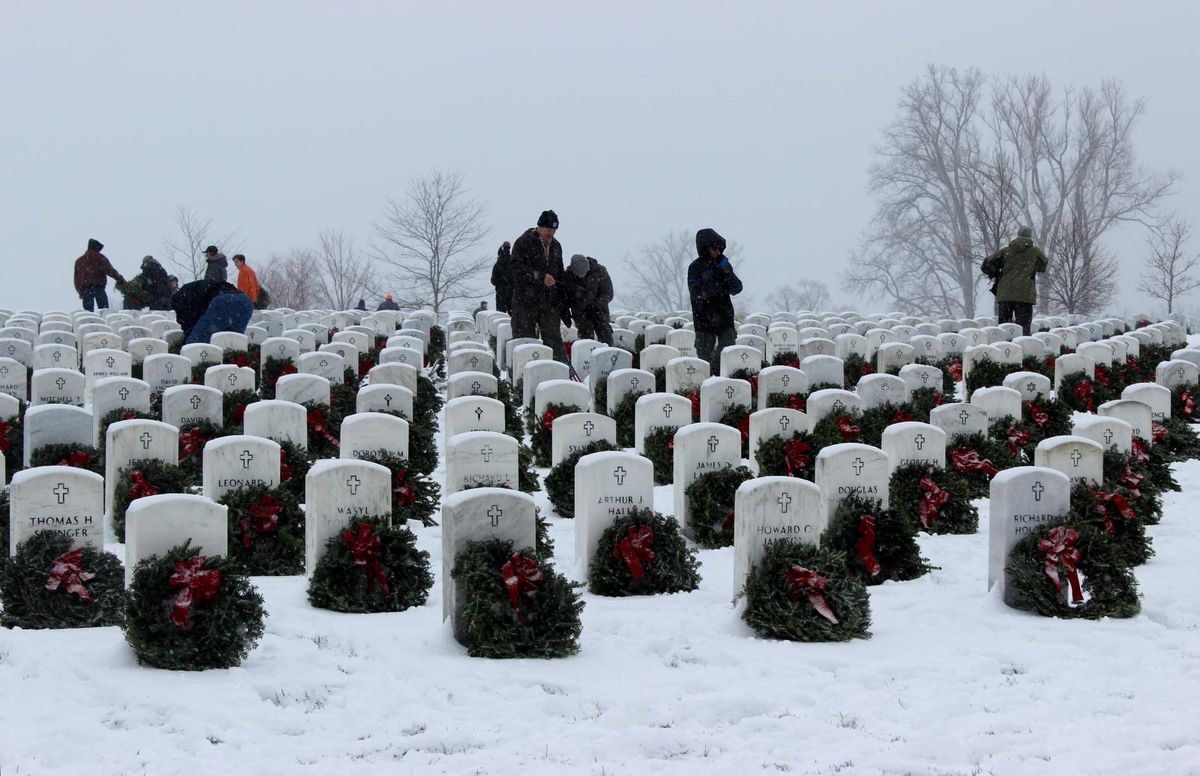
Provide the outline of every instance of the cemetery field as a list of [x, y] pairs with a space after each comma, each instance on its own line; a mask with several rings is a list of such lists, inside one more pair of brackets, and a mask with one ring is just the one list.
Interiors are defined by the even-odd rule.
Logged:
[[[1200, 461], [1173, 465], [1182, 493], [1166, 493], [1162, 523], [1148, 528], [1156, 555], [1135, 571], [1143, 597], [1141, 614], [1129, 620], [1066, 621], [1025, 614], [1003, 605], [997, 589], [987, 593], [988, 502], [980, 501], [981, 528], [973, 536], [920, 536], [921, 549], [937, 570], [917, 580], [871, 588], [872, 639], [827, 645], [757, 639], [731, 602], [734, 548], [700, 551], [702, 585], [694, 593], [609, 600], [586, 593], [580, 653], [562, 660], [469, 659], [442, 618], [440, 573], [425, 605], [397, 614], [338, 614], [308, 606], [303, 577], [254, 578], [269, 611], [264, 639], [239, 668], [191, 673], [139, 667], [117, 628], [0, 632], [0, 773], [245, 774], [291, 773], [616, 774], [1183, 774], [1200, 772], [1195, 710], [1200, 681], [1200, 565], [1196, 494], [1200, 492]], [[554, 516], [544, 491], [534, 497], [550, 520], [556, 568], [576, 579], [574, 522]], [[441, 569], [441, 528], [413, 526], [435, 569]], [[655, 488], [656, 509], [673, 513], [671, 486]]]

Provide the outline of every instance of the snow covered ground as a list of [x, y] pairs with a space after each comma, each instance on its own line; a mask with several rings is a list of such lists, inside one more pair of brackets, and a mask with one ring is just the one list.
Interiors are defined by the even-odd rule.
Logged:
[[[703, 583], [693, 594], [608, 600], [586, 594], [582, 648], [576, 657], [553, 661], [497, 661], [468, 658], [442, 622], [440, 578], [424, 607], [399, 614], [347, 615], [312, 609], [301, 578], [255, 578], [269, 609], [265, 638], [237, 670], [179, 673], [139, 667], [117, 628], [67, 631], [0, 631], [0, 774], [175, 774], [610, 774], [1173, 774], [1200, 773], [1197, 701], [1200, 696], [1200, 563], [1199, 461], [1175, 466], [1184, 493], [1167, 494], [1163, 524], [1150, 528], [1156, 556], [1136, 572], [1144, 598], [1142, 615], [1126, 621], [1056, 621], [1013, 611], [986, 590], [987, 501], [981, 501], [981, 530], [973, 536], [921, 537], [922, 550], [938, 569], [920, 580], [872, 588], [872, 639], [828, 646], [756, 639], [730, 603], [733, 550], [701, 551]], [[575, 576], [573, 522], [553, 516], [543, 492], [537, 501], [551, 518], [557, 568]], [[421, 544], [440, 570], [440, 528], [417, 528]], [[671, 512], [670, 487], [655, 491], [658, 510]]]

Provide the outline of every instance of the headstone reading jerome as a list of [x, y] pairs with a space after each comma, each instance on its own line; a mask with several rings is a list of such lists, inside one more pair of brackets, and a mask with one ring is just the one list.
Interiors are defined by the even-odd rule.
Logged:
[[1000, 583], [1003, 600], [1011, 605], [1015, 598], [1005, 571], [1009, 553], [1019, 540], [1043, 524], [1061, 519], [1069, 512], [1071, 483], [1066, 475], [1054, 469], [1027, 466], [1007, 469], [996, 475], [990, 484], [988, 588]]
[[750, 571], [760, 562], [767, 547], [777, 542], [801, 542], [816, 545], [826, 524], [818, 486], [805, 480], [783, 476], [770, 476], [746, 481], [739, 486], [735, 498], [733, 597], [738, 598], [741, 594]]
[[140, 462], [157, 461], [173, 465], [178, 463], [179, 445], [177, 427], [158, 421], [141, 419], [114, 422], [107, 428], [105, 450], [105, 505], [110, 513], [114, 502], [114, 495], [121, 470], [137, 466]]
[[306, 476], [305, 493], [306, 570], [310, 575], [324, 552], [328, 540], [348, 525], [351, 519], [363, 517], [390, 517], [392, 508], [392, 475], [388, 468], [378, 464], [357, 460], [322, 460], [313, 465]]
[[700, 421], [705, 422], [718, 422], [729, 409], [735, 406], [741, 406], [751, 410], [752, 395], [751, 384], [746, 380], [723, 377], [710, 377], [703, 382], [700, 389]]
[[67, 466], [45, 466], [16, 472], [12, 478], [10, 494], [10, 517], [8, 554], [13, 556], [19, 543], [40, 531], [49, 530], [67, 535], [72, 540], [72, 548], [86, 546], [102, 551], [104, 543], [103, 520], [104, 477], [86, 470]]

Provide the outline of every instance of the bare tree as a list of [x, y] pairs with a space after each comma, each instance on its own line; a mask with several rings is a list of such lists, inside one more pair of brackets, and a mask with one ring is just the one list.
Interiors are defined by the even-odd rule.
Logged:
[[779, 286], [765, 297], [766, 304], [779, 311], [795, 311], [800, 310], [815, 311], [828, 310], [831, 303], [831, 296], [828, 288], [825, 283], [816, 280], [804, 279], [794, 284]]
[[490, 257], [476, 257], [471, 255], [487, 234], [485, 205], [469, 198], [461, 173], [444, 173], [436, 170], [423, 177], [413, 180], [403, 201], [389, 200], [382, 219], [373, 223], [374, 233], [372, 252], [378, 260], [394, 268], [394, 278], [399, 288], [406, 289], [400, 302], [402, 306], [431, 306], [436, 314], [449, 303], [479, 296], [474, 281], [491, 261]]
[[269, 291], [272, 307], [284, 307], [299, 310], [316, 308], [321, 302], [323, 292], [319, 271], [321, 260], [317, 253], [310, 249], [293, 249], [284, 254], [273, 254], [256, 270], [261, 286]]
[[[1119, 83], [1106, 80], [1099, 89], [1066, 89], [1056, 94], [1045, 78], [1029, 76], [1003, 78], [993, 85], [990, 101], [984, 100], [985, 77], [979, 71], [930, 66], [923, 77], [904, 89], [897, 118], [885, 130], [869, 180], [879, 205], [863, 244], [842, 279], [845, 290], [888, 297], [902, 307], [924, 313], [974, 315], [981, 278], [978, 263], [1012, 237], [1019, 223], [1031, 226], [1051, 264], [1041, 283], [1041, 309], [1054, 304], [1102, 306], [1112, 294], [1103, 295], [1107, 259], [1112, 259], [1102, 240], [1113, 226], [1126, 221], [1146, 222], [1176, 181], [1175, 173], [1151, 173], [1136, 165], [1132, 133], [1144, 109], [1144, 101], [1130, 101]], [[1086, 292], [1077, 284], [1095, 281], [1100, 285]]]
[[177, 207], [173, 222], [177, 232], [163, 236], [162, 242], [164, 258], [179, 271], [183, 278], [182, 283], [202, 277], [205, 271], [204, 248], [211, 244], [215, 244], [224, 252], [230, 256], [239, 251], [242, 243], [238, 230], [223, 234], [215, 234], [212, 225], [212, 219], [203, 219], [193, 210], [182, 204]]
[[1187, 246], [1191, 238], [1191, 224], [1184, 219], [1169, 217], [1152, 231], [1147, 240], [1148, 253], [1145, 259], [1139, 289], [1152, 297], [1165, 303], [1168, 315], [1175, 312], [1177, 300], [1200, 286], [1200, 277], [1197, 273], [1197, 268], [1200, 264], [1200, 253], [1189, 252]]
[[636, 279], [632, 285], [638, 290], [624, 295], [637, 305], [663, 311], [679, 311], [689, 309], [690, 301], [687, 285], [687, 271], [689, 263], [695, 258], [695, 243], [692, 234], [685, 229], [669, 231], [654, 242], [641, 246], [637, 256], [624, 258], [625, 267]]
[[319, 233], [316, 253], [321, 303], [335, 310], [347, 310], [352, 308], [358, 300], [372, 290], [374, 275], [371, 260], [355, 252], [353, 240], [340, 230], [328, 230]]

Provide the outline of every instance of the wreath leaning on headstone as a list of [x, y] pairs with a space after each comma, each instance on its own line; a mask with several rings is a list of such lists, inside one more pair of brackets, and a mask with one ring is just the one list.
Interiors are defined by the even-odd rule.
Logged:
[[149, 413], [125, 407], [117, 407], [107, 412], [100, 420], [98, 436], [102, 454], [104, 453], [107, 441], [107, 429], [114, 423], [122, 421], [139, 419], [158, 420]]
[[651, 392], [642, 389], [641, 391], [631, 391], [625, 395], [614, 409], [612, 416], [616, 426], [617, 446], [621, 448], [630, 448], [635, 446], [635, 409], [638, 398]]
[[533, 451], [535, 465], [539, 467], [547, 467], [551, 465], [552, 439], [552, 426], [555, 419], [560, 416], [584, 411], [575, 404], [549, 403], [540, 417], [534, 418], [534, 413], [529, 413], [532, 419], [530, 441], [530, 446]]
[[62, 533], [48, 530], [38, 532], [21, 542], [0, 575], [0, 601], [4, 604], [1, 625], [28, 629], [99, 627], [121, 624], [125, 604], [124, 571], [117, 557], [90, 546], [71, 549], [71, 538]]
[[1079, 371], [1063, 377], [1055, 393], [1057, 400], [1072, 411], [1092, 413], [1098, 404], [1095, 385], [1092, 379], [1087, 376], [1086, 372]]
[[1006, 573], [1013, 592], [1011, 606], [1047, 617], [1097, 619], [1104, 617], [1128, 618], [1140, 613], [1140, 602], [1136, 579], [1129, 567], [1121, 562], [1112, 544], [1095, 527], [1056, 522], [1040, 526], [1017, 542], [1006, 560]]
[[330, 538], [312, 574], [308, 589], [308, 600], [314, 607], [344, 612], [396, 612], [424, 604], [433, 582], [428, 553], [417, 549], [415, 535], [406, 527], [388, 524], [388, 516], [367, 518], [355, 518], [341, 531]]
[[1169, 457], [1160, 445], [1152, 445], [1140, 437], [1135, 437], [1132, 444], [1131, 453], [1129, 457], [1131, 466], [1139, 473], [1144, 475], [1156, 490], [1160, 492], [1170, 491], [1179, 492], [1181, 488], [1171, 472]]
[[889, 481], [889, 503], [900, 519], [914, 528], [933, 534], [972, 534], [978, 531], [978, 510], [968, 497], [968, 490], [962, 480], [954, 471], [945, 469], [928, 462], [916, 462], [897, 467]]
[[[858, 381], [865, 375], [874, 374], [876, 370], [874, 364], [864, 359], [863, 356], [857, 353], [849, 353], [843, 361], [843, 365], [844, 385], [857, 385]], [[817, 389], [810, 386], [810, 391]]]
[[414, 399], [413, 409], [415, 421], [419, 424], [427, 427], [432, 431], [436, 431], [440, 428], [436, 417], [443, 407], [444, 403], [433, 382], [423, 374], [418, 374], [417, 389]]
[[735, 404], [729, 407], [722, 415], [718, 422], [738, 430], [740, 438], [740, 457], [745, 458], [749, 457], [749, 430], [750, 408], [745, 405]]
[[537, 560], [531, 548], [514, 549], [511, 542], [496, 539], [467, 543], [455, 559], [452, 574], [466, 600], [456, 628], [456, 635], [472, 657], [505, 658], [553, 658], [574, 654], [579, 650], [578, 639], [582, 628], [580, 614], [584, 605], [574, 584], [553, 569], [547, 560]]
[[1180, 418], [1170, 417], [1159, 423], [1154, 423], [1152, 431], [1156, 445], [1161, 444], [1170, 460], [1177, 462], [1200, 458], [1200, 438], [1189, 422]]
[[814, 423], [812, 433], [812, 442], [814, 449], [818, 452], [828, 446], [845, 443], [861, 443], [863, 439], [863, 431], [861, 425], [861, 412], [856, 409], [848, 411], [831, 412]]
[[498, 378], [496, 398], [504, 405], [505, 433], [516, 438], [518, 442], [524, 442], [525, 432], [517, 404], [514, 400], [511, 385], [506, 381]]
[[199, 421], [187, 425], [179, 429], [178, 439], [179, 457], [179, 464], [194, 480], [198, 481], [202, 478], [204, 448], [207, 442], [224, 435], [224, 431], [208, 421]]
[[311, 402], [305, 402], [307, 433], [308, 448], [311, 454], [318, 459], [338, 457], [340, 448], [340, 432], [342, 416], [328, 405]]
[[518, 488], [521, 492], [528, 493], [539, 492], [542, 488], [539, 477], [534, 468], [534, 455], [532, 449], [527, 445], [519, 442], [518, 447]]
[[409, 520], [415, 520], [427, 527], [439, 525], [433, 516], [440, 506], [441, 487], [427, 475], [414, 469], [410, 468], [408, 460], [396, 454], [384, 451], [375, 451], [359, 455], [359, 460], [380, 464], [388, 468], [392, 476], [392, 524], [403, 525]]
[[595, 388], [593, 400], [594, 411], [603, 415], [608, 415], [607, 404], [608, 384], [607, 375], [602, 379], [598, 380]]
[[274, 399], [276, 395], [276, 388], [278, 381], [282, 376], [299, 373], [297, 367], [290, 359], [268, 356], [261, 366], [260, 392], [263, 399]]
[[305, 555], [305, 523], [299, 500], [294, 493], [282, 487], [251, 486], [227, 491], [218, 502], [228, 507], [228, 553], [244, 573], [254, 576], [284, 576], [304, 573]]
[[1071, 409], [1061, 401], [1042, 396], [1022, 403], [1022, 413], [1021, 418], [1022, 428], [1030, 432], [1032, 437], [1031, 442], [1034, 446], [1040, 441], [1053, 436], [1070, 435], [1073, 429]]
[[847, 570], [846, 561], [841, 552], [802, 542], [774, 542], [766, 548], [762, 560], [749, 573], [745, 589], [747, 601], [742, 618], [760, 637], [807, 642], [846, 641], [857, 638], [869, 638], [870, 614], [869, 594], [863, 581]]
[[1160, 523], [1162, 516], [1162, 490], [1135, 460], [1134, 456], [1121, 453], [1114, 446], [1104, 452], [1103, 461], [1104, 488], [1108, 489], [1115, 485], [1124, 488], [1128, 495], [1128, 499], [1141, 520], [1148, 525], [1155, 525]]
[[915, 526], [905, 521], [892, 510], [883, 508], [879, 500], [850, 496], [840, 502], [821, 539], [821, 545], [844, 553], [849, 571], [860, 578], [868, 585], [876, 585], [888, 580], [905, 581], [921, 577], [932, 568], [922, 556], [917, 542]]
[[260, 400], [259, 396], [255, 392], [247, 390], [239, 390], [228, 393], [223, 396], [222, 424], [224, 433], [229, 434], [241, 434], [244, 426], [244, 415], [247, 406]]
[[104, 461], [103, 457], [98, 449], [89, 445], [69, 444], [50, 444], [36, 449], [30, 454], [30, 467], [53, 466], [66, 466], [83, 469], [104, 476]]
[[789, 476], [814, 481], [816, 449], [812, 441], [812, 435], [807, 432], [793, 432], [788, 438], [781, 435], [772, 436], [760, 442], [755, 458], [759, 471], [759, 476]]
[[735, 519], [735, 492], [740, 485], [754, 476], [750, 470], [742, 465], [710, 471], [702, 474], [687, 486], [685, 490], [689, 513], [688, 531], [693, 539], [703, 547], [711, 549], [733, 545]]
[[181, 494], [198, 484], [190, 474], [180, 466], [156, 460], [147, 460], [130, 467], [123, 468], [119, 471], [117, 483], [114, 488], [114, 502], [110, 511], [110, 517], [114, 531], [119, 542], [125, 542], [126, 512], [131, 503], [140, 498], [162, 494]]
[[656, 485], [670, 485], [673, 481], [673, 469], [674, 437], [678, 427], [662, 427], [648, 433], [643, 439], [643, 455], [652, 462], [654, 481]]
[[13, 474], [23, 468], [23, 418], [24, 402], [22, 402], [22, 409], [16, 416], [6, 419], [0, 419], [0, 454], [4, 456], [6, 476], [10, 479]]
[[10, 514], [10, 494], [8, 486], [0, 487], [0, 570], [1, 572], [8, 561], [8, 554], [5, 548], [9, 548]]
[[1191, 423], [1200, 423], [1200, 391], [1196, 386], [1186, 385], [1180, 385], [1171, 390], [1171, 414], [1173, 418], [1179, 418]]
[[970, 370], [965, 380], [966, 395], [969, 399], [978, 388], [1001, 386], [1005, 377], [1016, 369], [1015, 365], [999, 363], [984, 355], [973, 362]]
[[912, 391], [908, 402], [909, 410], [917, 421], [928, 423], [932, 409], [942, 405], [945, 400], [943, 394], [932, 388], [920, 388]]
[[950, 438], [947, 445], [946, 457], [948, 467], [958, 474], [965, 487], [963, 494], [968, 499], [987, 498], [990, 492], [990, 482], [994, 476], [1005, 469], [1018, 465], [1018, 459], [1011, 455], [1007, 443], [993, 439], [980, 432], [966, 435], [957, 435]]
[[634, 509], [619, 517], [601, 535], [589, 569], [589, 588], [593, 594], [608, 596], [647, 595], [693, 591], [699, 586], [699, 569], [695, 550], [688, 547], [674, 518], [664, 516], [648, 508]]
[[545, 488], [550, 501], [556, 513], [565, 518], [573, 518], [575, 503], [575, 468], [581, 458], [592, 453], [617, 450], [615, 446], [606, 440], [599, 440], [585, 445], [571, 453], [553, 467], [545, 479]]
[[1080, 530], [1084, 528], [1095, 529], [1112, 546], [1112, 556], [1115, 562], [1127, 567], [1143, 565], [1154, 553], [1150, 538], [1146, 533], [1144, 521], [1133, 506], [1131, 494], [1126, 486], [1111, 482], [1096, 486], [1089, 482], [1080, 482], [1071, 489], [1070, 508], [1066, 520], [1071, 527]]
[[201, 670], [236, 667], [248, 656], [263, 634], [265, 613], [262, 598], [247, 576], [238, 572], [231, 558], [202, 556], [188, 541], [171, 549], [164, 555], [145, 558], [135, 567], [128, 595], [123, 630], [140, 663], [169, 670]]
[[773, 392], [768, 394], [766, 405], [769, 408], [785, 408], [804, 412], [809, 392], [797, 393]]
[[[535, 505], [535, 547], [538, 558], [553, 558], [554, 542], [549, 535], [549, 523], [543, 515], [540, 507]], [[471, 485], [462, 489], [469, 490], [486, 487], [499, 487], [509, 490], [508, 486], [478, 485]]]
[[280, 487], [290, 493], [302, 502], [306, 499], [306, 476], [314, 461], [313, 457], [306, 451], [293, 442], [280, 440]]

